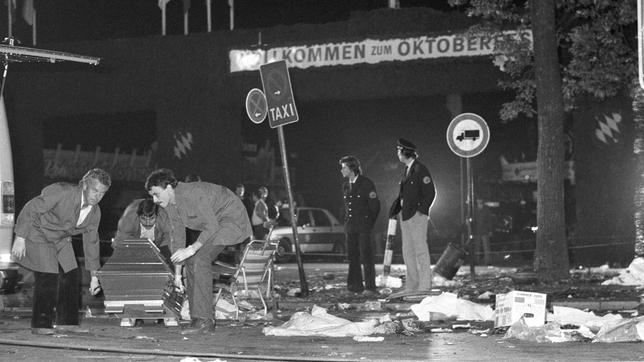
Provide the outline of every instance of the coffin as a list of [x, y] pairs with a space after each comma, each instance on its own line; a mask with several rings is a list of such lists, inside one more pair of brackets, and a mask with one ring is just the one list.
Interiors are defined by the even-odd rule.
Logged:
[[172, 278], [171, 270], [164, 260], [159, 250], [151, 241], [144, 239], [133, 239], [124, 241], [116, 246], [112, 255], [97, 273], [105, 297], [104, 301], [106, 313], [123, 313], [125, 308], [129, 307], [148, 312], [164, 312], [164, 290]]

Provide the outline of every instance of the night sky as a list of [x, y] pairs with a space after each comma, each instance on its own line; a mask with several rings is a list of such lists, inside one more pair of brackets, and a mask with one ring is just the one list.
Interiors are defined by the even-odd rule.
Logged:
[[[158, 0], [34, 0], [37, 11], [37, 45], [54, 43], [139, 37], [161, 35], [161, 12], [158, 6]], [[387, 7], [388, 0], [235, 0], [235, 29], [259, 28], [302, 23], [326, 23], [348, 19], [352, 11], [368, 10]], [[171, 0], [167, 6], [167, 35], [183, 34], [183, 0]], [[206, 32], [206, 0], [192, 0], [189, 15], [189, 33]], [[213, 31], [229, 29], [229, 13], [228, 0], [212, 0], [212, 23]], [[13, 30], [14, 37], [21, 41], [23, 45], [31, 45], [31, 29], [22, 18], [22, 4], [24, 0], [17, 0], [17, 15]], [[454, 10], [443, 0], [400, 0], [401, 7], [428, 7], [444, 11]], [[0, 34], [8, 34], [6, 0], [0, 2]]]

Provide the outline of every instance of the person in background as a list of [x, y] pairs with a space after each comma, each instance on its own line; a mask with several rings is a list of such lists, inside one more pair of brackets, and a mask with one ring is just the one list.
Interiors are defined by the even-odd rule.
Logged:
[[[169, 218], [165, 210], [161, 208], [150, 198], [133, 200], [126, 208], [118, 223], [118, 227], [116, 235], [113, 241], [113, 247], [128, 239], [147, 239], [153, 242], [157, 247], [168, 265], [172, 265], [170, 258], [172, 254], [185, 245], [181, 245], [173, 242], [171, 231], [171, 226]], [[181, 265], [174, 265], [175, 273], [175, 285], [183, 289]]]
[[227, 245], [235, 245], [243, 242], [252, 236], [252, 229], [245, 209], [240, 199], [231, 190], [226, 187], [206, 182], [196, 182], [186, 183], [178, 182], [170, 169], [160, 169], [150, 173], [146, 180], [145, 187], [156, 203], [167, 211], [172, 225], [172, 236], [175, 241], [181, 242], [185, 240], [185, 227], [200, 231], [199, 237], [194, 243], [184, 248], [180, 248], [172, 254], [171, 261], [175, 264], [183, 264], [187, 282], [187, 295], [190, 306], [191, 324], [181, 331], [181, 334], [196, 334], [213, 332], [215, 327], [213, 300], [213, 286], [212, 263]]
[[[475, 227], [474, 231], [476, 243], [476, 249], [477, 255], [482, 249], [483, 253], [483, 265], [490, 265], [490, 259], [491, 249], [490, 238], [494, 227], [493, 218], [488, 207], [482, 199], [477, 199], [475, 214]], [[480, 258], [476, 259], [480, 262]]]
[[254, 209], [252, 201], [247, 197], [246, 192], [245, 186], [241, 183], [237, 183], [235, 190], [235, 194], [241, 199], [247, 211], [249, 218], [252, 216], [253, 210]]
[[416, 145], [406, 139], [400, 138], [397, 143], [397, 154], [399, 161], [406, 166], [399, 185], [399, 194], [390, 208], [389, 217], [394, 219], [400, 214], [400, 223], [402, 238], [402, 247], [403, 257], [406, 267], [405, 292], [421, 292], [430, 291], [432, 284], [432, 274], [427, 237], [429, 211], [436, 194], [432, 178], [426, 166], [419, 162]]
[[267, 192], [265, 192], [261, 188], [252, 192], [252, 199], [254, 203], [254, 207], [253, 212], [251, 218], [251, 223], [252, 225], [254, 238], [258, 240], [265, 240], [265, 238], [268, 233], [273, 221], [269, 218], [268, 213], [268, 207], [265, 201]]
[[[372, 230], [380, 210], [380, 204], [374, 184], [371, 180], [363, 175], [359, 160], [353, 156], [344, 156], [339, 161], [342, 176], [347, 179], [342, 186], [344, 205], [344, 219], [348, 250], [349, 268], [347, 283], [347, 290], [370, 297], [377, 295], [377, 290], [375, 282], [375, 268], [373, 250]], [[364, 285], [363, 282], [363, 269], [364, 271]]]
[[279, 218], [280, 210], [270, 195], [269, 192], [268, 188], [266, 186], [262, 186], [258, 188], [261, 193], [261, 196], [265, 203], [266, 203], [268, 211], [268, 216], [270, 220], [275, 220]]
[[99, 239], [98, 229], [101, 216], [99, 203], [112, 184], [110, 175], [102, 169], [95, 168], [88, 171], [77, 185], [61, 182], [44, 187], [40, 195], [27, 202], [17, 217], [15, 228], [15, 238], [12, 250], [13, 259], [24, 267], [34, 271], [34, 283], [31, 328], [33, 334], [50, 335], [57, 332], [86, 333], [90, 331], [80, 327], [79, 315], [80, 299], [80, 275], [71, 240], [72, 235], [82, 234], [85, 268], [91, 273], [90, 288], [91, 295], [97, 295], [101, 290], [96, 271], [100, 268]]

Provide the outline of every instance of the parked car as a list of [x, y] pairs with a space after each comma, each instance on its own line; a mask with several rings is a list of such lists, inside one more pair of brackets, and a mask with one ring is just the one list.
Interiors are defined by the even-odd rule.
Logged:
[[[306, 207], [297, 207], [295, 211], [297, 218], [297, 231], [300, 248], [301, 253], [346, 254], [347, 247], [344, 227], [333, 214], [327, 210], [322, 208]], [[278, 220], [278, 225], [274, 227], [269, 239], [278, 243], [278, 247], [276, 261], [281, 262], [289, 261], [295, 253], [295, 246], [289, 212], [285, 209]]]

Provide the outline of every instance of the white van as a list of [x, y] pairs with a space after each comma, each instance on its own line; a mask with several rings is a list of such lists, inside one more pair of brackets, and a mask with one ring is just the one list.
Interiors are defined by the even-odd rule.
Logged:
[[11, 260], [11, 251], [13, 239], [13, 233], [15, 217], [15, 200], [12, 155], [6, 111], [4, 103], [4, 98], [0, 96], [0, 292], [13, 290], [17, 285], [19, 273], [18, 270], [18, 265]]

